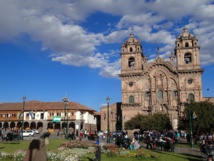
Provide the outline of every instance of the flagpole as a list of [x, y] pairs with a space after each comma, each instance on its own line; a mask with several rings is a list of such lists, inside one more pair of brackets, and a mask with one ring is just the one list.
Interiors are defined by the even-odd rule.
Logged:
[[21, 138], [19, 139], [23, 140], [23, 136], [24, 122], [24, 111], [26, 98], [27, 97], [23, 96], [23, 100], [22, 113], [22, 121], [21, 134]]
[[193, 148], [194, 146], [193, 141], [193, 137], [192, 124], [192, 117], [190, 109], [190, 99], [188, 99], [188, 112], [189, 110], [190, 123], [189, 122], [190, 126], [190, 148]]

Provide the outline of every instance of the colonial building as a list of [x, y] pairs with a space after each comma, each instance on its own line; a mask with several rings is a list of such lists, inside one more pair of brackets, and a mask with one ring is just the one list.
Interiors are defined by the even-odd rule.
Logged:
[[67, 126], [70, 132], [75, 132], [75, 133], [82, 129], [89, 131], [96, 131], [100, 129], [100, 128], [96, 126], [100, 124], [96, 121], [100, 119], [100, 114], [94, 110], [78, 103], [74, 102], [51, 102], [29, 101], [24, 101], [20, 103], [0, 103], [0, 128], [8, 128], [12, 129], [15, 128], [20, 129], [22, 125], [23, 120], [24, 129], [38, 129], [41, 131], [47, 130], [54, 131], [63, 131]]
[[107, 125], [108, 127], [107, 121], [108, 123], [108, 108], [109, 108], [109, 130], [112, 132], [117, 130], [121, 130], [122, 128], [122, 118], [121, 103], [115, 103], [113, 104], [112, 104], [108, 107], [103, 107], [101, 109], [101, 131], [102, 129], [105, 133], [106, 132], [108, 128]]
[[[121, 114], [122, 122], [121, 120], [122, 128], [119, 130], [124, 129], [124, 123], [137, 114], [152, 115], [157, 112], [168, 114], [174, 129], [176, 129], [178, 124], [178, 120], [181, 115], [189, 99], [197, 102], [205, 100], [202, 94], [202, 82], [201, 78], [203, 73], [200, 63], [200, 47], [197, 38], [188, 31], [185, 27], [182, 32], [176, 39], [174, 53], [170, 54], [169, 60], [165, 60], [159, 56], [159, 50], [156, 58], [152, 61], [149, 62], [144, 52], [140, 41], [135, 38], [133, 34], [122, 44], [121, 53], [121, 72], [119, 76], [121, 80], [122, 95]], [[106, 110], [101, 109], [101, 120], [104, 121], [103, 117]]]

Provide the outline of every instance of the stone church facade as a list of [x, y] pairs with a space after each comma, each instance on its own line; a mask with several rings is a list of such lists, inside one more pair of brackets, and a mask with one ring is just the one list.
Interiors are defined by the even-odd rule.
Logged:
[[122, 114], [122, 125], [132, 117], [137, 114], [152, 115], [157, 112], [168, 114], [174, 129], [176, 129], [178, 124], [178, 119], [181, 115], [186, 103], [188, 103], [188, 100], [193, 100], [197, 102], [203, 101], [202, 90], [202, 82], [201, 78], [203, 73], [200, 63], [200, 47], [197, 38], [189, 32], [187, 28], [184, 28], [182, 33], [176, 39], [174, 53], [170, 54], [169, 60], [163, 60], [159, 55], [153, 61], [149, 61], [144, 54], [141, 42], [135, 38], [133, 34], [122, 44], [121, 53], [121, 73], [119, 76], [121, 80], [122, 96], [122, 102], [121, 106]]

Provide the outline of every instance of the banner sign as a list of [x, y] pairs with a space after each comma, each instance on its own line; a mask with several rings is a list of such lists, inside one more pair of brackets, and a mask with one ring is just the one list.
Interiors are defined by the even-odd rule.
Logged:
[[61, 116], [53, 116], [52, 121], [53, 122], [59, 123], [61, 120]]

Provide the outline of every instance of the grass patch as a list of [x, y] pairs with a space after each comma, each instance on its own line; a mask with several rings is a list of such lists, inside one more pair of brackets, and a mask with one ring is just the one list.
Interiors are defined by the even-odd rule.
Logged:
[[[121, 161], [137, 161], [141, 160], [154, 161], [156, 160], [159, 161], [200, 161], [203, 159], [197, 156], [186, 154], [180, 154], [173, 152], [167, 152], [158, 150], [154, 151], [142, 148], [142, 151], [148, 154], [152, 153], [158, 157], [156, 158], [131, 158], [126, 158], [126, 156], [122, 157], [116, 156], [110, 156], [106, 154], [102, 153], [101, 156], [101, 160], [104, 161], [116, 161], [114, 160]], [[25, 141], [13, 142], [0, 142], [0, 151], [3, 151], [9, 153], [13, 153], [18, 150], [21, 149], [28, 149], [29, 145], [31, 141], [29, 140], [23, 140]], [[67, 142], [67, 140], [65, 139], [50, 139], [50, 143], [47, 145], [46, 146], [47, 151], [55, 151], [60, 152], [58, 149], [61, 144]], [[94, 159], [94, 153], [89, 153], [84, 156], [81, 161], [93, 161]], [[187, 148], [189, 148], [189, 145], [187, 144], [176, 144], [176, 146]], [[131, 150], [133, 151], [128, 151], [131, 153], [137, 153], [137, 151]]]
[[[110, 157], [105, 154], [102, 154], [101, 156], [101, 160], [104, 161], [137, 161], [141, 160], [152, 161], [201, 161], [202, 159], [195, 156], [179, 154], [178, 153], [158, 151], [157, 152], [153, 152], [159, 157], [156, 159], [148, 158], [144, 159], [132, 158], [126, 158], [114, 157]], [[94, 154], [88, 154], [80, 161], [93, 161], [94, 159]], [[146, 152], [146, 149], [145, 150]]]
[[[26, 140], [22, 141], [23, 140], [16, 142], [9, 141], [5, 142], [0, 142], [0, 151], [8, 152], [9, 153], [13, 153], [18, 150], [21, 149], [28, 149], [29, 145], [31, 141], [32, 140]], [[46, 150], [48, 151], [52, 151], [52, 150], [54, 151], [58, 149], [60, 144], [67, 141], [66, 139], [50, 139], [50, 143], [47, 145], [46, 146]]]

